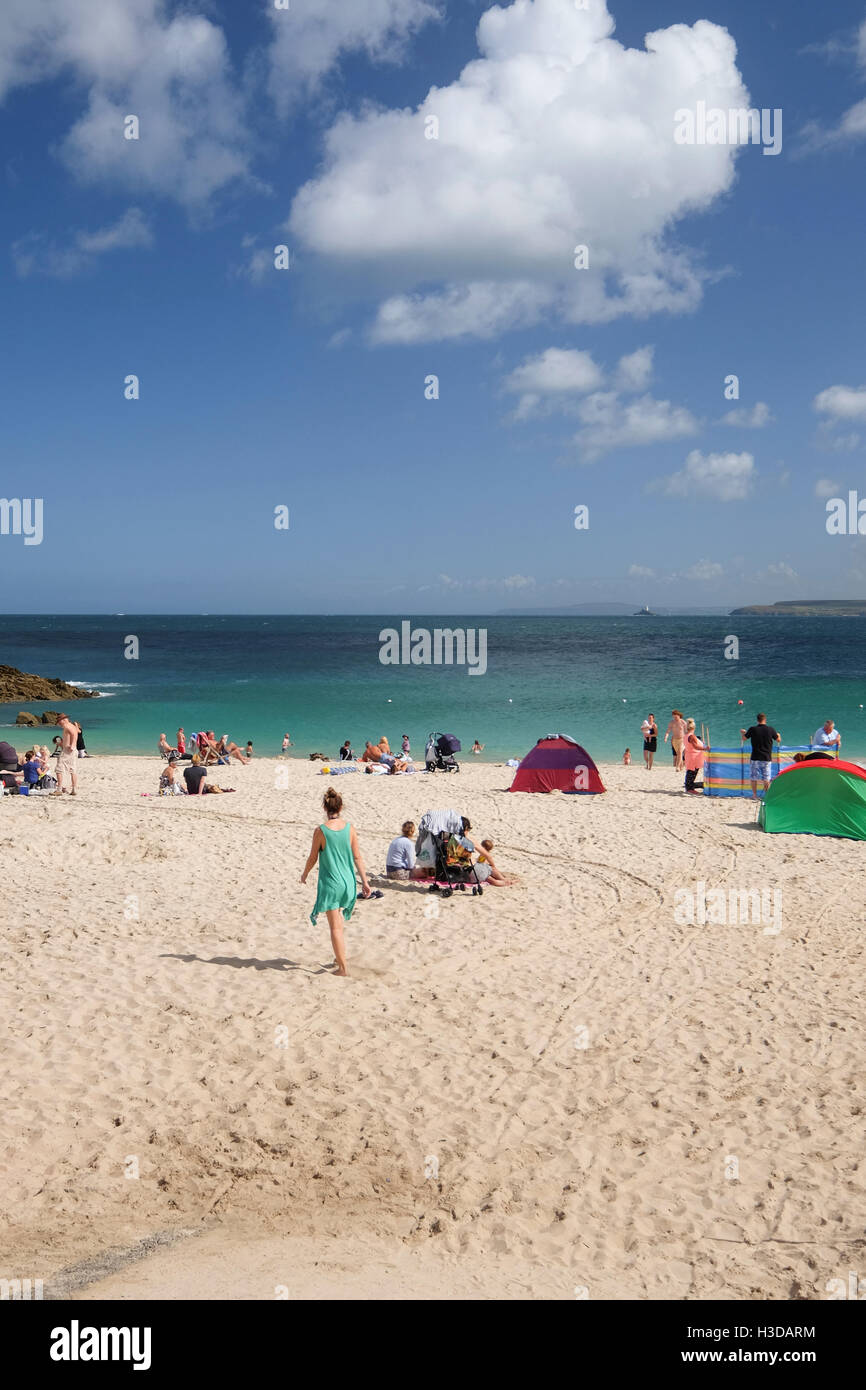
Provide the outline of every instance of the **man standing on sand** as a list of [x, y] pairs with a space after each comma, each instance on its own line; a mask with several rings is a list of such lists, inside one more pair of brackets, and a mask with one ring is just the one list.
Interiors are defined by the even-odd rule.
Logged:
[[674, 767], [676, 771], [682, 770], [683, 764], [683, 751], [686, 726], [686, 722], [680, 710], [674, 709], [668, 727], [664, 736], [665, 743], [670, 735], [674, 762]]
[[643, 750], [645, 763], [647, 770], [652, 770], [654, 756], [657, 750], [658, 726], [651, 712], [642, 724], [641, 731], [643, 738]]
[[758, 799], [757, 784], [759, 780], [763, 781], [764, 793], [768, 791], [772, 774], [772, 746], [774, 741], [781, 742], [781, 736], [773, 727], [768, 725], [765, 713], [757, 713], [757, 723], [746, 730], [741, 728], [741, 740], [749, 739], [751, 743], [750, 775], [752, 792], [752, 799]]
[[61, 745], [57, 762], [57, 789], [51, 794], [58, 797], [66, 791], [64, 784], [65, 775], [68, 774], [71, 784], [71, 796], [77, 795], [77, 742], [80, 731], [80, 725], [70, 719], [64, 712], [58, 715], [58, 724], [62, 731]]

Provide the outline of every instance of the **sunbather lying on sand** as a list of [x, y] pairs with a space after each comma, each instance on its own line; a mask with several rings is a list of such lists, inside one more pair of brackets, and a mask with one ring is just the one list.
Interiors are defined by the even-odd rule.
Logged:
[[[387, 771], [391, 775], [404, 772], [408, 765], [406, 761], [389, 754], [384, 754], [378, 761], [380, 768]], [[365, 769], [366, 772], [373, 773], [373, 765], [368, 765]], [[377, 761], [371, 759], [371, 763]], [[365, 761], [362, 757], [361, 762]]]

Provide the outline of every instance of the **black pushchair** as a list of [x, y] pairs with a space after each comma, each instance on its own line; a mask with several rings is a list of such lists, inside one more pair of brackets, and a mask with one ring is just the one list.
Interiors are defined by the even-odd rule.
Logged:
[[434, 874], [435, 880], [428, 891], [450, 897], [456, 889], [465, 891], [467, 884], [471, 884], [472, 896], [483, 896], [483, 888], [470, 855], [457, 843], [458, 837], [463, 837], [463, 819], [452, 810], [437, 812], [429, 811], [421, 818], [416, 844], [419, 864], [427, 864]]
[[425, 765], [428, 772], [439, 770], [449, 772], [459, 772], [459, 765], [453, 755], [461, 750], [462, 746], [460, 740], [453, 735], [433, 732], [429, 735], [425, 751]]

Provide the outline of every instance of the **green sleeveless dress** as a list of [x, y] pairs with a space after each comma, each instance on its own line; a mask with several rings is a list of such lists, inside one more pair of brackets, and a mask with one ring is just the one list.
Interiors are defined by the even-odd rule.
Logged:
[[325, 844], [318, 857], [318, 885], [316, 902], [310, 918], [314, 926], [319, 914], [330, 910], [341, 910], [345, 921], [350, 920], [357, 898], [357, 887], [355, 867], [351, 846], [351, 827], [348, 822], [341, 831], [333, 831], [325, 825], [320, 826], [324, 836]]

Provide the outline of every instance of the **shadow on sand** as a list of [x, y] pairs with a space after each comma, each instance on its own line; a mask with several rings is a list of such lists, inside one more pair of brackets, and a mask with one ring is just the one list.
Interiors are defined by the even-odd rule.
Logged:
[[313, 975], [331, 972], [331, 967], [327, 966], [312, 968], [301, 963], [285, 958], [279, 958], [271, 960], [261, 960], [253, 958], [223, 957], [202, 958], [193, 954], [171, 953], [163, 953], [163, 958], [174, 958], [187, 963], [201, 963], [220, 966], [226, 966], [238, 969], [273, 970], [285, 971], [300, 970]]

